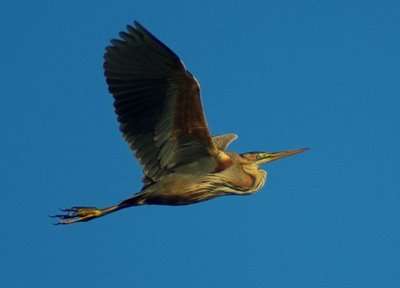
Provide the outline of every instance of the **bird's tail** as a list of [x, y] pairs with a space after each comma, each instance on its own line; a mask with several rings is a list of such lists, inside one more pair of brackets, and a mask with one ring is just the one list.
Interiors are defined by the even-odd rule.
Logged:
[[69, 224], [80, 222], [86, 222], [96, 218], [102, 217], [106, 215], [117, 211], [126, 208], [133, 206], [143, 205], [145, 200], [142, 194], [138, 194], [133, 197], [125, 200], [120, 203], [119, 204], [104, 208], [77, 206], [71, 208], [65, 209], [61, 209], [62, 214], [55, 215], [50, 217], [58, 218], [58, 222], [54, 225]]

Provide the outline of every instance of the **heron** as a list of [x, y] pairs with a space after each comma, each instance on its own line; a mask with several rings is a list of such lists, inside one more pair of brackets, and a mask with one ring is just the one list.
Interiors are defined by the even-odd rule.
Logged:
[[184, 205], [196, 203], [227, 195], [250, 195], [260, 190], [266, 182], [267, 174], [259, 165], [304, 152], [307, 148], [274, 152], [254, 152], [238, 153], [226, 150], [231, 142], [237, 139], [238, 135], [231, 133], [211, 136], [202, 106], [199, 83], [193, 74], [187, 70], [184, 64], [176, 54], [136, 20], [132, 25], [127, 25], [127, 29], [119, 34], [118, 39], [113, 39], [104, 54], [104, 73], [109, 90], [114, 99], [114, 107], [123, 136], [143, 168], [143, 185], [141, 190], [119, 204], [103, 208], [77, 206], [67, 209], [62, 209], [62, 214], [52, 216], [58, 219], [57, 224], [69, 224], [88, 221], [130, 207], [144, 205]]

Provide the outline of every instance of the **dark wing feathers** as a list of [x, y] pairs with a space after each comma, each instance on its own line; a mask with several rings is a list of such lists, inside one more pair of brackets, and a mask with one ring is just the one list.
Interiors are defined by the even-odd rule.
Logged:
[[146, 183], [159, 180], [162, 176], [168, 174], [176, 167], [193, 162], [201, 158], [210, 158], [210, 161], [215, 161], [214, 156], [216, 149], [210, 136], [202, 108], [198, 83], [186, 69], [176, 54], [138, 23], [136, 21], [134, 27], [128, 26], [127, 31], [119, 34], [121, 39], [111, 40], [112, 45], [106, 48], [104, 67], [106, 79], [110, 91], [114, 97], [114, 106], [124, 137], [136, 154], [144, 169]]

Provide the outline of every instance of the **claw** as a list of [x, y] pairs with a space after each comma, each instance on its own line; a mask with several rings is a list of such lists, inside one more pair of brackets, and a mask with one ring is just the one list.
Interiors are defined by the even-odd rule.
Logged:
[[50, 218], [57, 218], [66, 219], [64, 218], [68, 217], [68, 215], [58, 214], [56, 215], [49, 215]]
[[69, 209], [60, 209], [61, 212], [71, 212], [75, 211], [71, 208], [67, 208]]
[[52, 215], [48, 217], [54, 218], [58, 218], [58, 222], [54, 225], [70, 224], [78, 222], [88, 221], [92, 219], [103, 215], [103, 211], [94, 207], [85, 207], [75, 206], [75, 207], [64, 209], [60, 209], [60, 211], [65, 213], [66, 214], [62, 214]]

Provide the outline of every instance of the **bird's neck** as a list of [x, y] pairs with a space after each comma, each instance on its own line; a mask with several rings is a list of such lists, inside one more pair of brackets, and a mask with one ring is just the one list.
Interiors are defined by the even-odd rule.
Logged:
[[253, 180], [253, 182], [250, 188], [250, 191], [255, 192], [262, 188], [264, 185], [266, 180], [267, 174], [268, 173], [264, 170], [260, 169], [259, 168], [256, 164], [252, 164], [248, 165], [243, 165], [242, 167], [244, 172], [250, 176]]

